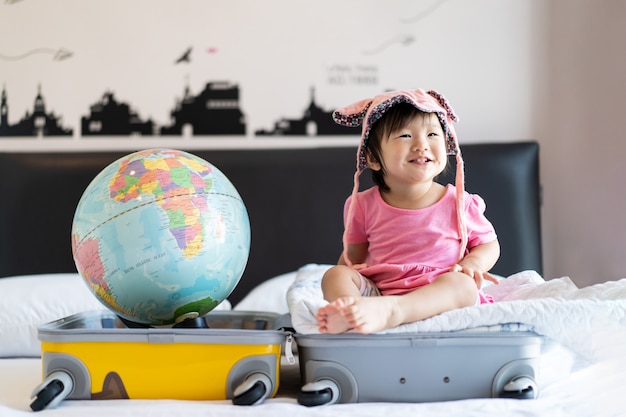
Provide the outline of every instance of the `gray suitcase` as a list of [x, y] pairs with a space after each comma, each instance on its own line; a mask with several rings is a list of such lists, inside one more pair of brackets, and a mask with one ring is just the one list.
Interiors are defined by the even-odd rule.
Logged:
[[536, 398], [538, 394], [537, 378], [539, 357], [544, 343], [543, 337], [531, 332], [514, 332], [448, 333], [410, 334], [378, 334], [368, 335], [348, 334], [330, 335], [324, 334], [294, 335], [298, 348], [302, 386], [297, 398], [300, 404], [310, 406], [338, 403], [371, 402], [424, 402], [496, 397], [501, 398]]

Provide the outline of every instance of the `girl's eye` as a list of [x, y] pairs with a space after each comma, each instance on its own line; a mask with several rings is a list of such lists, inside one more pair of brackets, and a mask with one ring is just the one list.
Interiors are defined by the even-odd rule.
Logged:
[[396, 140], [400, 140], [411, 139], [412, 137], [413, 136], [409, 133], [402, 133], [398, 132], [398, 133], [390, 135], [391, 138], [395, 138]]

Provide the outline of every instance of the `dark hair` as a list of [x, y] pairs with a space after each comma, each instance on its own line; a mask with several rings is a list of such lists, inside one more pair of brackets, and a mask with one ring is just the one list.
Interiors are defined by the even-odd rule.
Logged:
[[391, 190], [384, 180], [385, 172], [385, 168], [382, 162], [381, 153], [381, 143], [383, 139], [388, 137], [393, 131], [398, 130], [404, 127], [414, 118], [424, 113], [409, 103], [398, 103], [387, 111], [379, 120], [373, 123], [368, 137], [365, 151], [373, 159], [380, 164], [381, 169], [377, 171], [372, 170], [372, 178], [374, 183], [379, 187], [382, 192]]

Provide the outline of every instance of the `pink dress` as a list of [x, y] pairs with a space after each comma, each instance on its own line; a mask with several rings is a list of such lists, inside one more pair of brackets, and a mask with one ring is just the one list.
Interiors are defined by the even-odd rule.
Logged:
[[[448, 271], [450, 267], [456, 263], [460, 246], [460, 238], [457, 227], [455, 187], [448, 184], [444, 196], [436, 203], [423, 209], [411, 210], [392, 207], [383, 200], [377, 186], [356, 194], [352, 224], [348, 225], [347, 243], [361, 243], [368, 242], [368, 255], [365, 261], [366, 266], [357, 271], [374, 282], [383, 295], [402, 294], [433, 282], [438, 275]], [[484, 201], [481, 196], [465, 193], [466, 219], [468, 235], [468, 250], [472, 247], [493, 241], [497, 238], [494, 228], [484, 215], [485, 207]], [[480, 293], [481, 302], [492, 302], [490, 298]], [[346, 202], [344, 212], [345, 220], [351, 197]]]

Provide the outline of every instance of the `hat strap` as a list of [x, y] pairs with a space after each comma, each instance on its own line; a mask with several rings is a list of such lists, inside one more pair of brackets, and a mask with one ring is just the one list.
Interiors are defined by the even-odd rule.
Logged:
[[468, 242], [467, 229], [465, 218], [465, 197], [464, 174], [464, 163], [460, 153], [460, 148], [456, 155], [456, 176], [455, 180], [456, 196], [457, 226], [461, 242], [460, 241], [459, 261], [464, 258]]

